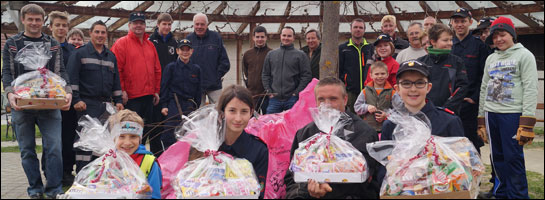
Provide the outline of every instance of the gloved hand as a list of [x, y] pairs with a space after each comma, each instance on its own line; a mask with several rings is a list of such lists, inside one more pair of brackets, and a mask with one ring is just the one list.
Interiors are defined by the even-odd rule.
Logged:
[[517, 131], [516, 140], [519, 141], [519, 145], [531, 144], [535, 136], [535, 133], [533, 132], [533, 128], [536, 122], [536, 118], [535, 117], [527, 116], [521, 116], [519, 120], [519, 127]]
[[486, 131], [485, 118], [483, 117], [478, 117], [478, 126], [477, 133], [484, 143], [488, 143], [488, 136]]

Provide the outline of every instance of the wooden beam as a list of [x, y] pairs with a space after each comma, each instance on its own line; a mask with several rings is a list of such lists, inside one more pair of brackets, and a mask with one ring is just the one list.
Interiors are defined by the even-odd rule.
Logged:
[[[406, 35], [401, 34], [405, 32], [399, 20], [399, 19], [396, 18], [396, 24], [398, 31], [398, 33], [400, 33], [400, 36], [404, 38], [407, 38]], [[386, 5], [388, 12], [390, 15], [394, 15], [395, 17], [395, 12], [390, 2], [391, 1], [386, 1]]]
[[[287, 5], [284, 13], [283, 18], [285, 18], [289, 19], [291, 17], [289, 16], [291, 9], [291, 1], [289, 1]], [[277, 33], [281, 33], [281, 32], [285, 25], [285, 22], [281, 22], [281, 23], [277, 32]], [[295, 34], [294, 32], [294, 36], [295, 38]]]
[[[259, 11], [260, 7], [260, 1], [258, 1], [254, 6], [248, 15], [249, 16], [255, 16], [258, 11]], [[248, 25], [250, 23], [243, 23], [239, 28], [236, 33], [239, 34], [241, 34]]]
[[[129, 18], [121, 18], [115, 22], [108, 28], [108, 32], [112, 32], [118, 29], [129, 21]], [[145, 2], [137, 6], [132, 12], [140, 11], [144, 11], [150, 7], [154, 4], [154, 1], [145, 1]]]
[[[424, 1], [419, 1], [419, 5], [421, 6], [424, 11], [427, 17], [428, 16], [432, 16], [436, 18], [438, 23], [442, 23], [442, 22], [438, 16], [437, 12], [433, 11], [429, 5]], [[452, 14], [452, 11], [448, 11], [450, 12], [450, 15], [448, 17], [449, 19]], [[422, 19], [426, 18], [424, 17], [425, 18], [420, 18]]]
[[236, 62], [237, 60], [236, 69], [236, 81], [237, 85], [241, 85], [241, 73], [242, 53], [242, 48], [243, 40], [239, 38], [238, 40], [237, 38], [237, 53]]
[[[256, 24], [254, 23], [250, 23], [249, 38], [249, 42], [250, 40], [249, 45], [250, 45], [249, 48], [253, 48], [255, 44], [254, 43], [253, 37], [254, 35], [253, 33], [256, 27]], [[267, 38], [268, 40], [268, 35]]]
[[[222, 1], [222, 3], [213, 11], [212, 15], [220, 15], [221, 17], [221, 12], [223, 12], [223, 11], [227, 6], [227, 1]], [[214, 20], [215, 22], [215, 20], [208, 18], [209, 22], [208, 25], [210, 25]], [[207, 15], [208, 17], [208, 14]]]
[[360, 15], [359, 14], [358, 8], [357, 1], [353, 1], [353, 4], [354, 14], [356, 16]]
[[63, 5], [70, 6], [77, 3], [79, 1], [59, 1], [55, 3], [58, 4]]
[[180, 6], [171, 12], [172, 13], [177, 13], [182, 14], [186, 9], [190, 7], [191, 3], [191, 1], [185, 1], [184, 3], [179, 5]]
[[[70, 9], [70, 7], [65, 7], [66, 10], [71, 14], [76, 14], [80, 15], [76, 17], [71, 20], [70, 21], [70, 29], [86, 21], [96, 15], [82, 15], [76, 12], [77, 13], [72, 12]], [[90, 10], [97, 9], [108, 9], [114, 6], [120, 2], [121, 1], [104, 1], [96, 6], [95, 8], [87, 7], [85, 8]], [[52, 11], [46, 10], [46, 12], [50, 12]], [[74, 7], [76, 6], [71, 6]]]
[[[252, 16], [226, 15], [217, 14], [219, 15], [208, 15], [209, 20], [213, 20], [219, 22], [234, 22], [245, 23], [249, 22], [262, 23], [319, 23], [321, 19], [321, 16], [317, 15], [266, 16]], [[54, 4], [36, 2], [36, 4], [41, 6], [46, 12], [50, 12], [54, 10], [65, 10], [72, 14], [79, 15], [105, 16], [109, 17], [128, 18], [131, 11], [119, 9], [94, 8], [79, 6], [72, 6], [68, 7]], [[537, 6], [533, 3], [528, 5], [513, 5], [508, 11], [497, 7], [491, 8], [475, 9], [471, 11], [474, 17], [478, 18], [484, 16], [489, 16], [510, 15], [519, 13], [526, 14], [524, 13], [540, 12], [544, 11], [543, 7]], [[423, 19], [430, 14], [423, 12], [415, 12], [413, 13], [396, 13], [396, 18], [402, 21], [406, 21], [418, 19]], [[437, 11], [432, 15], [439, 19], [449, 19], [452, 14], [452, 11]], [[174, 19], [185, 21], [192, 21], [192, 15], [174, 13], [170, 13]], [[372, 14], [365, 17], [369, 22], [380, 22], [384, 14]], [[349, 15], [341, 17], [340, 22], [350, 22], [358, 16]], [[145, 12], [145, 15], [155, 19], [159, 14], [158, 12]]]
[[[528, 16], [521, 13], [512, 14], [512, 16], [513, 16], [521, 21], [530, 27], [535, 28], [539, 28], [540, 26], [540, 24], [536, 22]], [[513, 5], [508, 3], [504, 1], [492, 1], [496, 6], [503, 9], [507, 11], [509, 11]]]

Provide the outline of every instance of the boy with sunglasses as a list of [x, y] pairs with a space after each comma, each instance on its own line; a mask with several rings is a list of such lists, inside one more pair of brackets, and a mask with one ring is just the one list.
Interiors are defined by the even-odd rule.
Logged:
[[[416, 114], [422, 112], [429, 120], [431, 124], [431, 134], [436, 136], [449, 137], [463, 137], [464, 133], [462, 124], [460, 118], [451, 111], [441, 107], [436, 107], [432, 102], [427, 100], [426, 96], [430, 91], [432, 87], [432, 83], [430, 81], [430, 76], [427, 65], [415, 60], [410, 60], [401, 64], [401, 65], [396, 75], [397, 83], [394, 87], [404, 104], [402, 109], [405, 109], [412, 114]], [[383, 123], [381, 140], [392, 140], [392, 134], [396, 126], [397, 125], [388, 120]]]

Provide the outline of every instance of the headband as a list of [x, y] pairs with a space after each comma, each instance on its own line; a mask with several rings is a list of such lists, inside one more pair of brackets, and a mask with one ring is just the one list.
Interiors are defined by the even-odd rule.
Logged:
[[123, 121], [119, 124], [121, 124], [120, 133], [118, 134], [130, 134], [137, 135], [141, 137], [142, 137], [143, 131], [143, 129], [141, 125], [135, 122], [129, 121]]

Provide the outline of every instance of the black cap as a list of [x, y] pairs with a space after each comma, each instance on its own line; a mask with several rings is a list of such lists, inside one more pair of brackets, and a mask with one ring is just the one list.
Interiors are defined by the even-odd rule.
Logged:
[[187, 46], [191, 48], [192, 48], [191, 43], [191, 41], [187, 39], [183, 39], [179, 41], [178, 44], [177, 48], [182, 48], [183, 46]]
[[459, 8], [455, 10], [451, 17], [451, 18], [458, 17], [472, 17], [472, 15], [470, 11], [468, 9], [464, 8]]
[[131, 22], [139, 20], [141, 20], [145, 22], [145, 14], [141, 12], [133, 12], [130, 14], [129, 21]]
[[391, 37], [387, 34], [382, 34], [378, 36], [376, 40], [373, 44], [375, 46], [377, 46], [378, 45], [380, 41], [393, 42]]
[[491, 25], [495, 19], [490, 17], [485, 17], [478, 21], [477, 26], [475, 30], [480, 30], [485, 29], [491, 26]]
[[398, 79], [401, 77], [402, 73], [409, 71], [415, 71], [419, 72], [425, 76], [425, 77], [429, 78], [429, 76], [428, 65], [416, 60], [409, 60], [402, 63], [399, 68], [396, 75], [396, 79], [400, 80]]

